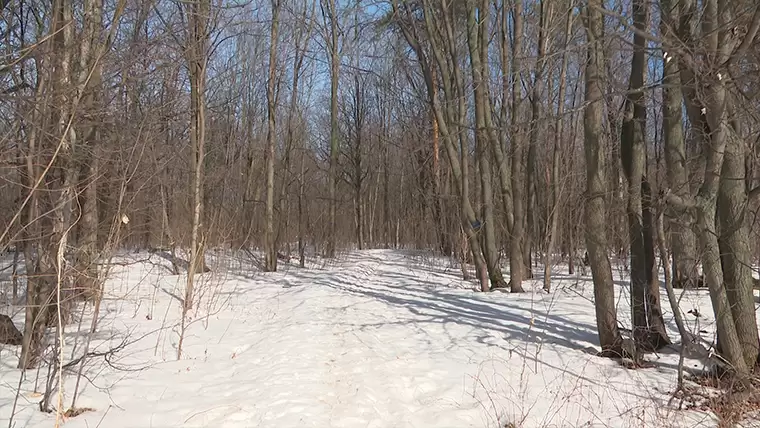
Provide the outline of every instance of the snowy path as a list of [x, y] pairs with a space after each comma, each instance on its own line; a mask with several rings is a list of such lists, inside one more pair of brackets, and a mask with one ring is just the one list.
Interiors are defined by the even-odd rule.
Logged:
[[[71, 427], [370, 427], [494, 428], [509, 421], [523, 427], [592, 426], [696, 426], [707, 419], [701, 414], [676, 414], [661, 407], [668, 397], [655, 390], [666, 391], [674, 385], [674, 370], [666, 368], [638, 371], [623, 371], [616, 363], [589, 355], [584, 348], [595, 346], [593, 308], [588, 299], [590, 288], [546, 294], [475, 293], [459, 277], [459, 271], [438, 260], [434, 264], [410, 252], [367, 251], [350, 254], [335, 266], [318, 269], [287, 268], [275, 274], [256, 274], [248, 278], [230, 274], [208, 292], [218, 304], [200, 310], [213, 314], [195, 321], [186, 332], [183, 361], [174, 360], [177, 331], [149, 335], [131, 347], [118, 363], [145, 369], [137, 371], [100, 370], [77, 404], [96, 409], [66, 422]], [[182, 278], [166, 276], [152, 264], [122, 271], [114, 280], [113, 298], [105, 308], [111, 330], [147, 334], [162, 328], [178, 311], [178, 302], [169, 295], [181, 291]], [[21, 426], [52, 426], [48, 416], [35, 412], [28, 383], [21, 409], [15, 418]], [[0, 374], [1, 383], [12, 392], [17, 373], [4, 369]], [[3, 401], [11, 393], [5, 389], [0, 396], [0, 420], [10, 413]], [[131, 306], [117, 296], [139, 296]]]
[[[460, 373], [447, 373], [446, 343], [434, 344], [421, 327], [413, 325], [406, 309], [381, 301], [390, 298], [402, 299], [410, 294], [399, 284], [396, 290], [386, 290], [389, 272], [382, 265], [383, 259], [369, 259], [343, 268], [331, 269], [329, 277], [323, 272], [291, 271], [284, 275], [278, 289], [268, 288], [269, 298], [261, 300], [249, 313], [257, 321], [236, 324], [224, 336], [234, 338], [229, 343], [256, 343], [240, 353], [230, 348], [218, 357], [226, 356], [234, 368], [232, 380], [247, 378], [243, 384], [219, 385], [223, 389], [248, 398], [244, 413], [259, 426], [363, 427], [397, 426], [398, 422], [410, 426], [482, 426], [480, 408], [460, 409], [465, 390]], [[211, 426], [238, 417], [221, 408], [214, 417], [206, 413], [197, 417], [192, 426]], [[209, 400], [218, 395], [217, 391], [205, 390]], [[443, 415], [447, 421], [436, 422], [436, 415]], [[263, 292], [257, 284], [250, 293]], [[458, 418], [452, 420], [452, 409]]]

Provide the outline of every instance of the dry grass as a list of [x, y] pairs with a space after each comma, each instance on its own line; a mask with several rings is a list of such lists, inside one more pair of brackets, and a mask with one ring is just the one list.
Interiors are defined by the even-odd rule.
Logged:
[[[743, 382], [730, 375], [717, 376], [712, 373], [692, 378], [691, 386], [687, 386], [676, 394], [675, 398], [680, 399], [683, 407], [687, 409], [693, 409], [712, 412], [719, 418], [719, 427], [734, 427], [752, 420], [757, 421], [757, 417], [760, 413], [760, 378], [756, 377]], [[755, 422], [752, 426], [760, 426], [760, 422]]]
[[79, 408], [71, 408], [65, 411], [64, 413], [64, 417], [67, 418], [73, 418], [88, 412], [94, 412], [95, 410], [94, 408], [86, 407], [83, 407]]

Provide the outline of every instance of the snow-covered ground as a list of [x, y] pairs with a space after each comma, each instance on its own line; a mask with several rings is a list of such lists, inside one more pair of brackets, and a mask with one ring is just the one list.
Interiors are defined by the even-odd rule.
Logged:
[[[346, 254], [337, 261], [304, 269], [281, 264], [281, 272], [266, 275], [253, 268], [248, 261], [219, 255], [212, 264], [213, 272], [199, 277], [199, 301], [184, 334], [183, 356], [176, 360], [180, 328], [180, 302], [186, 277], [171, 275], [162, 257], [137, 254], [121, 258], [111, 275], [91, 351], [103, 352], [127, 340], [129, 344], [112, 357], [92, 359], [87, 366], [76, 406], [93, 410], [66, 420], [65, 426], [117, 428], [166, 427], [409, 427], [452, 428], [477, 427], [676, 427], [715, 426], [714, 418], [706, 413], [674, 410], [677, 404], [667, 405], [676, 382], [677, 353], [672, 350], [646, 356], [656, 367], [627, 371], [616, 362], [593, 356], [597, 341], [590, 277], [561, 275], [567, 271], [558, 268], [551, 295], [540, 292], [540, 279], [525, 284], [530, 292], [518, 295], [473, 292], [474, 284], [461, 281], [459, 269], [446, 260], [411, 251], [370, 250]], [[53, 427], [55, 416], [39, 412], [34, 379], [46, 372], [29, 371], [21, 387], [14, 419], [16, 427]], [[19, 347], [6, 347], [0, 351], [0, 427], [7, 425], [20, 379], [16, 365]], [[683, 309], [700, 308], [702, 319], [689, 318], [690, 327], [711, 341], [711, 312], [705, 291], [687, 293], [682, 302]], [[82, 353], [83, 339], [76, 325], [69, 325], [64, 355], [67, 362]], [[617, 272], [620, 322], [628, 325], [626, 280]], [[64, 408], [70, 407], [76, 375], [66, 374]], [[679, 337], [666, 303], [666, 319], [673, 341]], [[14, 320], [22, 326], [23, 314], [16, 309]], [[86, 314], [82, 331], [90, 324]]]

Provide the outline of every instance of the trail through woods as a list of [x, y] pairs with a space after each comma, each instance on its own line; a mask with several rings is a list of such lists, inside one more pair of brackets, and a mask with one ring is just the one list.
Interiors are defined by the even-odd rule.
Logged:
[[[666, 406], [675, 381], [677, 355], [666, 353], [649, 358], [656, 362], [654, 369], [626, 370], [613, 361], [592, 356], [588, 348], [597, 346], [590, 279], [566, 277], [558, 269], [553, 278], [553, 294], [540, 293], [541, 277], [530, 283], [535, 292], [518, 295], [473, 292], [474, 283], [461, 282], [458, 267], [423, 253], [396, 251], [361, 251], [343, 256], [338, 262], [301, 269], [284, 263], [280, 272], [265, 274], [249, 269], [243, 261], [217, 255], [211, 272], [197, 281], [201, 297], [185, 335], [183, 360], [175, 361], [183, 278], [170, 275], [167, 262], [156, 256], [132, 255], [130, 265], [118, 267], [109, 283], [102, 311], [103, 320], [93, 345], [99, 352], [118, 345], [125, 336], [135, 341], [110, 359], [111, 367], [101, 358], [92, 359], [86, 370], [89, 379], [77, 405], [94, 409], [67, 421], [66, 427], [447, 427], [548, 426], [715, 426], [710, 416], [697, 412], [679, 412]], [[23, 384], [15, 421], [18, 427], [52, 427], [52, 416], [38, 412], [33, 370]], [[6, 347], [0, 356], [0, 419], [7, 422], [18, 377], [16, 347]], [[81, 351], [82, 340], [70, 325], [65, 356]], [[703, 314], [710, 314], [707, 295], [684, 297], [684, 304], [703, 305]], [[672, 337], [677, 337], [671, 314], [665, 316]], [[64, 391], [72, 392], [74, 376], [69, 374]], [[701, 328], [709, 328], [710, 321], [703, 319]]]

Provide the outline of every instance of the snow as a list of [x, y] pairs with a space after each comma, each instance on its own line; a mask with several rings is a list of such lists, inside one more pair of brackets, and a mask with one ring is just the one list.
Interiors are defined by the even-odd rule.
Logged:
[[[656, 367], [628, 371], [613, 361], [593, 356], [597, 341], [590, 277], [562, 275], [558, 267], [551, 294], [540, 292], [540, 279], [525, 283], [527, 294], [473, 292], [474, 283], [462, 281], [459, 268], [445, 259], [413, 251], [372, 250], [351, 252], [332, 262], [313, 263], [305, 269], [281, 263], [280, 272], [267, 274], [256, 271], [242, 256], [220, 252], [210, 257], [212, 272], [198, 276], [199, 301], [185, 330], [182, 359], [176, 360], [185, 277], [170, 275], [165, 258], [146, 254], [122, 255], [111, 274], [91, 351], [105, 351], [127, 340], [129, 344], [106, 362], [102, 357], [89, 360], [76, 405], [94, 410], [66, 420], [65, 427], [139, 428], [144, 427], [452, 427], [676, 427], [715, 426], [715, 418], [706, 413], [676, 410], [677, 400], [668, 405], [676, 380], [677, 352], [671, 351], [646, 356]], [[14, 419], [16, 427], [52, 427], [56, 416], [39, 412], [34, 388], [37, 371], [31, 369], [23, 382]], [[0, 351], [0, 426], [7, 425], [19, 380], [16, 366], [20, 347], [6, 347]], [[698, 306], [703, 315], [691, 329], [713, 332], [707, 292], [695, 291], [684, 296], [683, 310]], [[64, 354], [68, 361], [82, 353], [83, 336], [70, 324]], [[619, 321], [625, 325], [629, 313], [624, 276], [618, 271]], [[77, 376], [66, 376], [64, 408], [69, 408]], [[671, 313], [666, 309], [666, 320], [673, 341], [679, 338]], [[23, 313], [16, 307], [13, 319], [22, 326]], [[86, 311], [82, 331], [86, 330], [91, 314]]]

